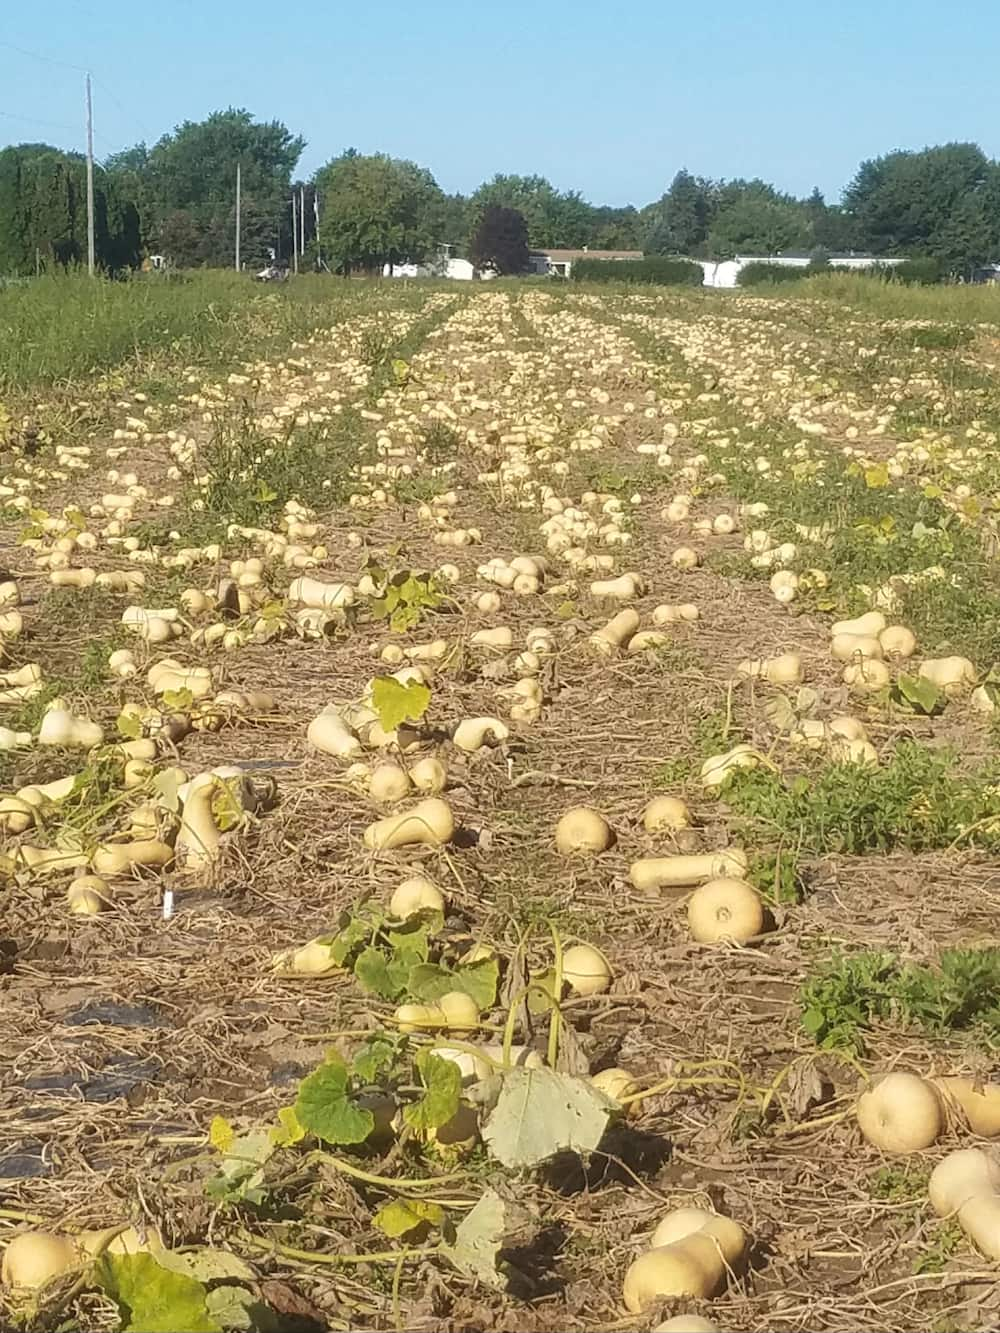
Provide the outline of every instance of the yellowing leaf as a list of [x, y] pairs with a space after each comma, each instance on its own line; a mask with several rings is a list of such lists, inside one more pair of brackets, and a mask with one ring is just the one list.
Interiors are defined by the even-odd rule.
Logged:
[[373, 1224], [391, 1238], [395, 1239], [426, 1228], [440, 1226], [445, 1216], [444, 1209], [438, 1204], [420, 1200], [395, 1199], [382, 1205], [373, 1217]]
[[306, 1135], [306, 1131], [297, 1118], [293, 1105], [280, 1108], [277, 1116], [279, 1124], [270, 1131], [271, 1140], [276, 1146], [283, 1147], [292, 1146], [302, 1141]]
[[140, 718], [133, 713], [123, 713], [116, 719], [116, 728], [120, 735], [128, 739], [137, 739], [141, 737], [142, 731], [142, 724]]
[[392, 677], [377, 677], [372, 686], [372, 705], [378, 715], [379, 724], [387, 732], [394, 732], [404, 720], [418, 721], [425, 713], [429, 705], [431, 696], [430, 688], [415, 679], [404, 685]]
[[224, 1155], [230, 1151], [235, 1137], [235, 1132], [232, 1125], [224, 1117], [217, 1115], [212, 1120], [209, 1131], [209, 1142], [218, 1152]]
[[178, 769], [173, 768], [161, 771], [153, 779], [153, 787], [159, 795], [162, 805], [172, 813], [176, 813], [180, 808], [179, 789], [181, 782]]
[[219, 779], [213, 792], [211, 807], [213, 818], [219, 829], [224, 832], [230, 831], [242, 822], [244, 813], [240, 792], [240, 778]]
[[870, 489], [878, 489], [885, 488], [889, 483], [889, 473], [887, 465], [883, 463], [865, 469], [864, 478], [866, 486]]

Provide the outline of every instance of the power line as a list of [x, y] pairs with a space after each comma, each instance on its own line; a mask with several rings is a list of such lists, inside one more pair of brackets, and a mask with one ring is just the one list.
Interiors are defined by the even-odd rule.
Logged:
[[23, 116], [18, 114], [0, 111], [0, 117], [25, 123], [60, 129], [76, 133], [80, 127], [72, 126], [63, 123]]
[[[84, 67], [57, 59], [9, 42], [0, 40], [0, 48], [8, 49], [28, 58], [56, 67], [68, 69], [78, 73], [89, 74], [94, 85], [102, 91], [114, 104], [125, 119], [137, 126], [146, 142], [154, 142], [156, 136], [152, 135], [146, 126], [142, 125], [111, 89]], [[33, 118], [18, 116], [13, 113], [0, 112], [4, 118], [18, 120], [72, 132], [76, 132], [76, 127], [60, 123]], [[98, 138], [109, 147], [114, 148], [110, 140], [95, 131]]]
[[148, 127], [144, 126], [122, 103], [118, 97], [100, 80], [94, 75], [93, 80], [95, 87], [102, 91], [114, 104], [122, 115], [134, 123], [143, 134], [144, 139], [147, 143], [154, 142], [156, 137], [149, 132]]
[[127, 109], [111, 89], [84, 67], [39, 53], [6, 41], [0, 41], [0, 47], [16, 52], [24, 56], [53, 66], [65, 68], [78, 73], [91, 73], [93, 84], [109, 97], [123, 115], [137, 125], [147, 140], [153, 140], [155, 136], [150, 133], [147, 127], [141, 124], [131, 111]]
[[0, 47], [10, 50], [29, 58], [37, 60], [43, 63], [72, 70], [79, 73], [87, 73], [84, 67], [44, 55], [5, 41], [0, 41]]

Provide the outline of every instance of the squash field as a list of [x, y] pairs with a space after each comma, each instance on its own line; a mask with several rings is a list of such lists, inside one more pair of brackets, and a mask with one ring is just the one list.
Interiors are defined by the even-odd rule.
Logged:
[[1000, 1031], [1000, 578], [1000, 326], [883, 315], [844, 300], [547, 286], [334, 284], [313, 328], [279, 345], [248, 330], [241, 357], [185, 364], [181, 344], [73, 382], [21, 390], [0, 411], [0, 1109], [0, 1326], [11, 1329], [303, 1333], [325, 1330], [945, 1330], [995, 1327], [1000, 1286], [1000, 1083], [992, 1082]]

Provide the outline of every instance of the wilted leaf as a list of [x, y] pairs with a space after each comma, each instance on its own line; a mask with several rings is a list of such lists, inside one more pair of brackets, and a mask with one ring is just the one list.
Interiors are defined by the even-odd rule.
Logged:
[[181, 780], [178, 769], [172, 768], [157, 773], [153, 779], [152, 786], [159, 795], [162, 804], [169, 812], [178, 813], [180, 806], [180, 802], [178, 793]]
[[294, 1112], [299, 1124], [319, 1139], [332, 1144], [352, 1144], [364, 1142], [372, 1132], [375, 1122], [372, 1113], [354, 1102], [348, 1094], [348, 1070], [343, 1061], [337, 1057], [331, 1057], [300, 1084]]
[[502, 657], [485, 663], [480, 669], [480, 675], [484, 680], [495, 682], [506, 680], [512, 675], [512, 669], [506, 658]]
[[392, 677], [377, 677], [372, 685], [372, 706], [377, 714], [380, 725], [385, 732], [395, 732], [403, 721], [417, 722], [426, 712], [432, 696], [428, 686], [415, 679], [403, 684]]
[[287, 1284], [276, 1279], [268, 1279], [261, 1282], [260, 1290], [269, 1307], [281, 1314], [294, 1315], [311, 1320], [321, 1327], [327, 1322], [326, 1315], [318, 1307]]
[[461, 1097], [462, 1077], [461, 1070], [453, 1061], [444, 1059], [425, 1049], [417, 1055], [414, 1062], [425, 1089], [423, 1097], [418, 1101], [407, 1105], [403, 1112], [404, 1121], [410, 1128], [421, 1131], [438, 1128], [448, 1123], [458, 1111]]
[[819, 700], [818, 692], [810, 686], [803, 686], [798, 689], [795, 701], [795, 711], [801, 716], [806, 716], [812, 712]]
[[544, 972], [531, 976], [531, 986], [527, 998], [527, 1005], [532, 1014], [544, 1014], [551, 1011], [555, 997], [555, 983], [556, 979], [554, 969], [550, 968]]
[[445, 1216], [444, 1208], [435, 1203], [419, 1200], [395, 1199], [381, 1206], [373, 1218], [373, 1224], [380, 1229], [388, 1236], [395, 1239], [427, 1227], [439, 1227]]
[[213, 819], [220, 831], [227, 832], [237, 827], [242, 823], [244, 816], [240, 777], [229, 779], [217, 779], [213, 789], [211, 804]]
[[560, 1072], [576, 1075], [588, 1075], [591, 1067], [591, 1060], [587, 1053], [587, 1048], [593, 1048], [593, 1038], [588, 1036], [584, 1041], [569, 1023], [563, 1023], [560, 1028], [557, 1056], [555, 1067]]
[[460, 1272], [496, 1289], [504, 1289], [507, 1284], [506, 1276], [497, 1269], [497, 1259], [503, 1244], [506, 1221], [506, 1205], [493, 1190], [487, 1190], [472, 1210], [457, 1227], [454, 1244], [441, 1246], [442, 1250]]
[[786, 1083], [786, 1102], [796, 1119], [802, 1120], [813, 1107], [824, 1100], [824, 1087], [821, 1075], [814, 1062], [806, 1060], [793, 1063]]
[[[265, 1197], [263, 1168], [273, 1152], [275, 1145], [269, 1133], [264, 1130], [252, 1130], [246, 1134], [233, 1138], [224, 1152], [218, 1175], [207, 1182], [205, 1188], [210, 1197], [236, 1202], [245, 1200], [252, 1203], [261, 1203]], [[219, 1128], [220, 1137], [224, 1137], [224, 1132]]]
[[764, 707], [764, 713], [770, 723], [778, 730], [782, 731], [791, 730], [797, 722], [797, 716], [796, 711], [788, 697], [783, 694], [778, 694], [768, 700]]
[[186, 1274], [172, 1271], [162, 1266], [149, 1254], [114, 1255], [105, 1253], [94, 1268], [96, 1282], [118, 1307], [122, 1322], [122, 1333], [207, 1333], [222, 1333], [222, 1325], [208, 1313], [206, 1286]]
[[514, 1068], [504, 1073], [502, 1087], [495, 1106], [482, 1130], [482, 1136], [494, 1157], [507, 1167], [533, 1166], [565, 1150], [587, 1153], [597, 1148], [615, 1108], [615, 1104], [587, 1081], [546, 1068], [536, 1069]]
[[157, 1253], [157, 1261], [171, 1271], [184, 1274], [202, 1283], [206, 1284], [224, 1279], [239, 1282], [256, 1282], [256, 1273], [245, 1262], [230, 1252], [207, 1247], [181, 1252], [164, 1250]]

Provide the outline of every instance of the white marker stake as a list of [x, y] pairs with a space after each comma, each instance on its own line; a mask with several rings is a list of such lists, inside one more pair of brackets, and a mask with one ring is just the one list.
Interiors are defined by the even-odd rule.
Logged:
[[163, 892], [162, 910], [163, 920], [168, 921], [172, 918], [174, 911], [174, 891], [170, 888], [165, 888]]

